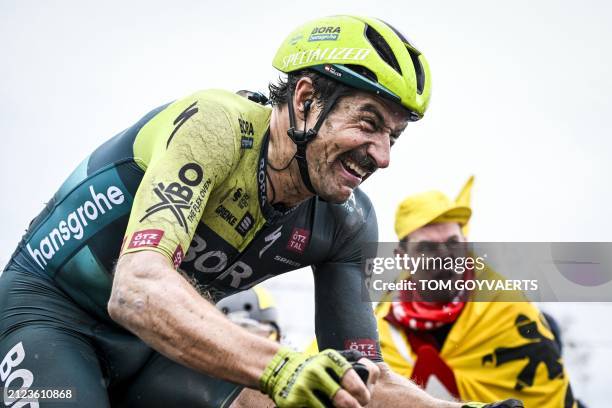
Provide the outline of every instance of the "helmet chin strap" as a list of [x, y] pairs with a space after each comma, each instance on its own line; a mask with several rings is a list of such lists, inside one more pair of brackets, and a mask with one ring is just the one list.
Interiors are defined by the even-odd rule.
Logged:
[[306, 130], [306, 119], [312, 103], [311, 99], [304, 102], [304, 130], [296, 130], [296, 123], [295, 113], [293, 105], [293, 91], [288, 94], [288, 108], [290, 127], [287, 131], [289, 138], [293, 141], [297, 148], [295, 156], [299, 168], [302, 181], [308, 190], [313, 194], [318, 195], [312, 185], [308, 169], [308, 164], [306, 154], [306, 150], [308, 143], [312, 141], [317, 135], [319, 130], [327, 116], [337, 101], [341, 93], [340, 89], [336, 89], [329, 99], [324, 108], [321, 112], [313, 128]]

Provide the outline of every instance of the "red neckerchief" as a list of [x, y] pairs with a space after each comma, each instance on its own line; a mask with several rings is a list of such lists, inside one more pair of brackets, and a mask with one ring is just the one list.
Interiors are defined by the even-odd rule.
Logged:
[[438, 328], [445, 324], [452, 323], [457, 319], [466, 302], [460, 302], [436, 303], [412, 301], [413, 302], [393, 302], [391, 306], [390, 312], [386, 317], [387, 320], [401, 327], [420, 331]]
[[[403, 328], [419, 331], [436, 329], [446, 324], [455, 322], [459, 316], [465, 305], [466, 293], [462, 291], [450, 302], [426, 302], [417, 300], [405, 301], [393, 301], [390, 310], [385, 319], [391, 323]], [[465, 271], [464, 280], [469, 280], [473, 279], [473, 270]], [[406, 298], [416, 298], [418, 295], [417, 291], [407, 294]]]

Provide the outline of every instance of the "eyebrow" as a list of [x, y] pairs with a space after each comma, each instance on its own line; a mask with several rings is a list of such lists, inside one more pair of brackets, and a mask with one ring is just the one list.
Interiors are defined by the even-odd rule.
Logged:
[[450, 243], [459, 242], [459, 238], [460, 238], [458, 234], [453, 234], [455, 235], [450, 236], [447, 240], [442, 242], [428, 240], [416, 241], [412, 241], [406, 240], [400, 241], [408, 244], [422, 244], [420, 243], [427, 244], [445, 244]]
[[384, 124], [384, 118], [377, 107], [370, 103], [366, 103], [366, 104], [360, 107], [359, 111], [364, 112], [368, 112], [374, 114], [377, 118], [378, 120]]
[[360, 112], [366, 112], [371, 113], [376, 116], [377, 120], [381, 123], [383, 128], [387, 128], [390, 132], [390, 136], [395, 137], [393, 138], [398, 138], [405, 129], [405, 127], [400, 130], [394, 130], [390, 128], [392, 127], [387, 126], [384, 117], [380, 111], [376, 106], [371, 103], [367, 103], [362, 106], [359, 109]]

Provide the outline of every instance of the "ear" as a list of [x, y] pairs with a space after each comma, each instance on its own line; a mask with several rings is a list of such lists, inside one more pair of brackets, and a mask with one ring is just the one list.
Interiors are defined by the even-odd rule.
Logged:
[[310, 109], [311, 111], [314, 107], [312, 101], [314, 98], [314, 91], [313, 84], [311, 79], [307, 77], [301, 77], [296, 84], [294, 94], [293, 96], [294, 100], [294, 105], [296, 112], [296, 117], [303, 121], [304, 119], [304, 113], [305, 111], [304, 107], [308, 100], [311, 104]]

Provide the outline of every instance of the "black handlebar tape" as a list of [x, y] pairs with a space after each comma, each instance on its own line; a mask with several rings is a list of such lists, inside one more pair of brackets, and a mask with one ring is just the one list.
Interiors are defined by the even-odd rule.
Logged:
[[338, 352], [347, 360], [347, 361], [351, 363], [352, 367], [360, 377], [364, 384], [368, 384], [367, 383], [369, 376], [369, 372], [367, 368], [364, 364], [358, 362], [361, 358], [365, 358], [364, 357], [361, 352], [354, 350], [342, 350]]

